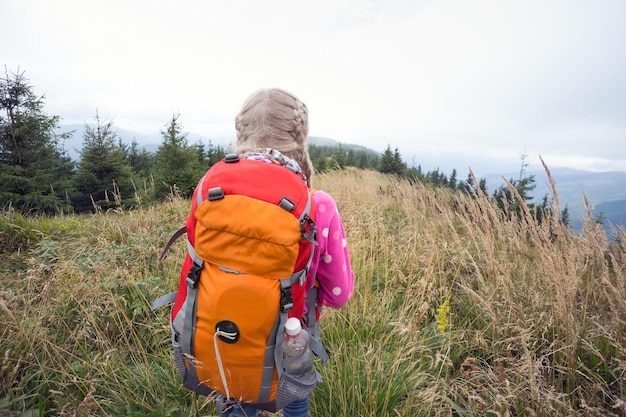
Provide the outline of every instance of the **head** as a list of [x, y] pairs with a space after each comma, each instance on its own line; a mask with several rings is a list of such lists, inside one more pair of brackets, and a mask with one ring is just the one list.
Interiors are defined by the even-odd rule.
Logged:
[[298, 162], [307, 178], [308, 185], [311, 186], [311, 179], [313, 172], [312, 164], [309, 157], [306, 141], [308, 134], [308, 111], [306, 105], [292, 94], [280, 89], [273, 88], [258, 90], [247, 99], [236, 119], [236, 129], [237, 133], [236, 152], [240, 154], [260, 148], [273, 148]]

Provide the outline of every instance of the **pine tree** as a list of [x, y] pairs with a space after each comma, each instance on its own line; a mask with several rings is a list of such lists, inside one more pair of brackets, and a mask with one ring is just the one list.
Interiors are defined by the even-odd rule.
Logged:
[[340, 144], [336, 151], [332, 154], [331, 159], [332, 159], [335, 166], [339, 168], [344, 168], [347, 164], [347, 162], [346, 153], [341, 145]]
[[183, 132], [183, 127], [179, 120], [179, 115], [175, 114], [164, 130], [161, 132], [163, 140], [155, 155], [153, 170], [155, 181], [155, 199], [160, 200], [173, 194], [178, 194], [184, 197], [190, 197], [202, 175], [206, 172], [207, 166], [200, 166], [197, 150], [187, 144], [187, 134]]
[[79, 166], [75, 179], [76, 194], [72, 200], [75, 209], [80, 212], [84, 212], [92, 210], [105, 210], [117, 207], [127, 207], [133, 205], [135, 193], [132, 178], [132, 169], [124, 154], [124, 149], [116, 142], [117, 136], [113, 128], [112, 120], [103, 124], [96, 113], [96, 126], [93, 128], [87, 125], [83, 137], [83, 144]]
[[481, 178], [478, 184], [475, 184], [474, 177], [472, 173], [473, 172], [469, 172], [466, 181], [460, 181], [457, 188], [459, 191], [464, 192], [473, 196], [479, 196], [479, 189], [485, 196], [487, 193], [487, 187], [485, 178]]
[[145, 178], [149, 175], [153, 161], [153, 155], [148, 152], [145, 148], [140, 151], [139, 146], [135, 138], [133, 140], [127, 153], [127, 159], [131, 167], [133, 172], [141, 178]]
[[532, 213], [536, 210], [536, 205], [531, 201], [535, 198], [530, 194], [536, 187], [534, 175], [526, 176], [525, 170], [528, 165], [525, 163], [526, 155], [522, 155], [522, 163], [520, 171], [519, 180], [509, 179], [510, 186], [497, 189], [493, 194], [493, 198], [502, 211], [510, 218], [514, 215], [520, 215], [522, 211], [522, 206], [526, 205]]
[[395, 166], [394, 155], [392, 150], [390, 144], [388, 144], [379, 161], [378, 170], [379, 172], [387, 174], [391, 174], [395, 173]]
[[387, 148], [383, 153], [379, 161], [378, 166], [378, 171], [382, 173], [389, 174], [393, 174], [401, 177], [405, 176], [407, 170], [406, 165], [402, 160], [401, 156], [397, 147], [396, 146], [395, 151], [391, 151], [391, 146], [388, 144]]
[[191, 147], [197, 155], [198, 163], [199, 166], [208, 166], [208, 160], [209, 156], [204, 144], [199, 138]]
[[221, 160], [226, 156], [226, 152], [224, 148], [219, 145], [214, 145], [210, 140], [207, 151], [208, 164], [207, 168], [215, 164]]
[[359, 154], [358, 163], [358, 168], [362, 169], [366, 169], [368, 166], [368, 157], [366, 152], [362, 152]]
[[448, 181], [448, 187], [454, 190], [457, 189], [457, 181], [458, 183], [457, 177], [457, 173], [456, 169], [453, 169], [453, 170]]
[[327, 156], [323, 147], [315, 145], [310, 144], [308, 147], [309, 156], [312, 162], [315, 172], [324, 172], [328, 169], [327, 162]]
[[566, 205], [564, 209], [562, 210], [561, 214], [560, 219], [562, 223], [565, 227], [569, 227], [571, 222], [570, 219], [570, 215], [568, 206]]
[[70, 179], [73, 172], [73, 163], [59, 148], [59, 139], [63, 139], [64, 135], [57, 136], [55, 132], [58, 128], [60, 118], [56, 116], [49, 116], [43, 111], [44, 97], [36, 97], [23, 72], [10, 74], [5, 68], [5, 78], [0, 79], [0, 182], [2, 186], [0, 193], [0, 207], [5, 208], [10, 206], [23, 212], [35, 212], [56, 213], [69, 211], [70, 207], [65, 198], [70, 191]]
[[406, 165], [402, 159], [398, 148], [396, 147], [394, 151], [393, 159], [394, 173], [399, 176], [404, 177], [406, 172]]

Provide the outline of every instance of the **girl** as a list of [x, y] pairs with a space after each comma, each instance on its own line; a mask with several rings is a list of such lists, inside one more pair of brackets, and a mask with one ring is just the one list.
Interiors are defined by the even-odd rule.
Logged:
[[[241, 157], [263, 158], [276, 163], [296, 163], [306, 177], [307, 185], [311, 188], [313, 171], [306, 144], [308, 133], [308, 111], [306, 105], [293, 95], [283, 90], [274, 88], [258, 90], [247, 99], [236, 119], [236, 128], [237, 134], [236, 151]], [[334, 200], [330, 195], [318, 189], [311, 195], [316, 204], [317, 247], [315, 249], [307, 283], [307, 290], [311, 289], [316, 281], [318, 286], [316, 314], [319, 315], [322, 305], [336, 308], [343, 306], [353, 295], [354, 275], [350, 265], [349, 255], [344, 228]], [[308, 417], [309, 401], [308, 397], [303, 400], [294, 402], [284, 407], [283, 412], [284, 417]], [[244, 406], [234, 408], [230, 417], [258, 417], [258, 410]], [[272, 157], [266, 152], [268, 148], [283, 154], [277, 161], [273, 152]]]

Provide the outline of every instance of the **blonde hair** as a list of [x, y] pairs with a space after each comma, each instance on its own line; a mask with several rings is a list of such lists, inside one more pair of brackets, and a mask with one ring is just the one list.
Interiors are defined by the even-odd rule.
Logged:
[[246, 100], [236, 118], [236, 129], [237, 133], [236, 152], [240, 154], [253, 151], [257, 149], [272, 148], [297, 161], [307, 178], [307, 185], [311, 188], [313, 169], [306, 143], [308, 132], [308, 110], [305, 104], [292, 94], [281, 89], [273, 88], [271, 89], [262, 89], [255, 92]]

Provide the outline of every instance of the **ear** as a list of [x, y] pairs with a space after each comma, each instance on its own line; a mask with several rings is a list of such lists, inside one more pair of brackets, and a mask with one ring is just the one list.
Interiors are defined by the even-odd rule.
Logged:
[[304, 131], [304, 135], [305, 141], [308, 137], [309, 130], [307, 127]]

